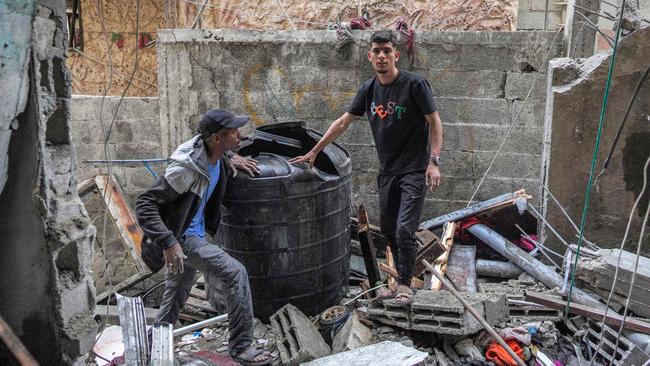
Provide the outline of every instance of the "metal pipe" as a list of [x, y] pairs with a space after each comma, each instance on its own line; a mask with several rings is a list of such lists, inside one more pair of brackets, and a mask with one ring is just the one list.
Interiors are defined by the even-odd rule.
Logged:
[[513, 199], [526, 198], [527, 196], [518, 191], [513, 193], [507, 193], [485, 201], [479, 202], [470, 206], [444, 215], [425, 221], [420, 224], [420, 229], [432, 230], [443, 226], [447, 222], [455, 222], [475, 215], [483, 211], [488, 210], [494, 206], [501, 204]]
[[485, 276], [503, 278], [513, 279], [518, 278], [521, 273], [523, 273], [522, 269], [516, 265], [510, 262], [496, 261], [492, 260], [478, 259], [476, 262], [476, 271], [477, 275], [481, 276]]
[[135, 164], [156, 163], [160, 163], [167, 162], [169, 159], [161, 158], [154, 158], [152, 159], [128, 159], [106, 160], [83, 160], [82, 163], [87, 164], [104, 164], [108, 163], [113, 164]]
[[175, 337], [183, 335], [191, 332], [195, 330], [204, 328], [211, 325], [228, 319], [228, 314], [223, 314], [218, 316], [208, 319], [180, 328], [173, 330], [173, 336]]
[[[563, 277], [551, 269], [509, 241], [499, 234], [483, 224], [476, 224], [467, 229], [472, 234], [512, 262], [541, 282], [549, 288], [562, 287], [563, 283]], [[572, 301], [585, 305], [595, 304], [604, 308], [605, 306], [585, 292], [579, 289], [574, 289], [572, 296]]]
[[507, 345], [503, 339], [483, 318], [454, 288], [452, 284], [445, 278], [429, 263], [423, 259], [422, 262], [433, 275], [443, 284], [445, 288], [455, 296], [463, 305], [491, 335], [497, 342], [500, 346], [504, 348], [509, 355], [516, 361], [519, 366], [527, 366], [512, 349]]

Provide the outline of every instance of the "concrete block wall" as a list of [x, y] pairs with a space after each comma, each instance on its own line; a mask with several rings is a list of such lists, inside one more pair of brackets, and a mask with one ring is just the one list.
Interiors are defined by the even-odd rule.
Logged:
[[[517, 30], [543, 30], [544, 28], [546, 5], [547, 0], [519, 0], [517, 19]], [[557, 30], [559, 25], [563, 24], [563, 10], [567, 7], [556, 0], [548, 0], [548, 5], [547, 30]]]
[[[167, 157], [162, 155], [160, 131], [158, 98], [150, 97], [126, 97], [122, 101], [112, 126], [108, 143], [109, 159], [145, 159]], [[104, 98], [102, 119], [99, 118], [102, 101], [102, 96], [73, 96], [71, 100], [70, 113], [71, 139], [77, 155], [78, 177], [80, 182], [97, 174], [107, 174], [108, 169], [105, 164], [93, 165], [85, 164], [83, 160], [106, 160], [104, 149], [105, 133], [111, 124], [115, 109], [119, 101], [119, 97], [111, 96]], [[155, 181], [144, 165], [127, 166], [111, 165], [111, 174], [115, 175], [132, 207], [138, 194]], [[165, 170], [166, 164], [149, 164], [158, 175]]]
[[[546, 57], [558, 54], [561, 39], [552, 32], [432, 32], [417, 33], [418, 54], [415, 68], [409, 65], [405, 51], [398, 66], [424, 75], [431, 82], [444, 126], [443, 184], [436, 193], [428, 195], [424, 218], [465, 206], [507, 131], [511, 121], [523, 107], [509, 140], [477, 195], [479, 200], [524, 187], [537, 197], [543, 125]], [[346, 49], [347, 59], [335, 50], [336, 36], [335, 31], [276, 31], [272, 32], [217, 30], [164, 30], [159, 32], [159, 76], [161, 136], [164, 154], [192, 135], [201, 114], [210, 108], [218, 107], [253, 116], [253, 126], [293, 119], [305, 120], [308, 126], [323, 131], [343, 113], [360, 85], [374, 74], [366, 57], [371, 31], [353, 31], [355, 42]], [[376, 184], [377, 160], [371, 132], [366, 119], [360, 117], [338, 141], [351, 153], [353, 161], [353, 190], [357, 198], [363, 199], [374, 223], [378, 217]], [[535, 84], [529, 100], [524, 104], [529, 88]]]

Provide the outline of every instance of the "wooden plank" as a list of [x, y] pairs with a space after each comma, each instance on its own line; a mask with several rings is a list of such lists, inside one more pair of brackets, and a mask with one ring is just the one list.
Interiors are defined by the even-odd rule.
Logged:
[[95, 182], [94, 178], [88, 178], [82, 182], [77, 185], [78, 196], [82, 196], [95, 187]]
[[[379, 269], [386, 274], [391, 277], [396, 278], [398, 277], [397, 271], [395, 269], [388, 266], [384, 263], [380, 263], [379, 265]], [[411, 287], [417, 288], [418, 289], [422, 289], [424, 284], [424, 281], [416, 277], [412, 277], [411, 282]]]
[[[394, 261], [391, 248], [388, 244], [386, 247], [386, 265], [397, 273], [396, 267]], [[397, 279], [396, 281], [397, 276], [393, 277], [389, 276], [387, 280], [388, 288], [392, 289], [396, 288], [397, 284]]]
[[186, 305], [189, 305], [197, 308], [203, 311], [217, 314], [217, 310], [212, 307], [207, 301], [191, 297], [190, 296], [186, 302]]
[[[456, 222], [448, 222], [444, 227], [443, 235], [441, 241], [441, 243], [445, 251], [436, 259], [434, 267], [440, 274], [444, 276], [446, 271], [448, 259], [453, 243], [454, 235], [456, 226]], [[425, 289], [436, 290], [440, 290], [442, 287], [442, 282], [435, 276], [431, 278], [431, 284], [425, 284]]]
[[114, 292], [120, 292], [125, 290], [146, 279], [153, 274], [148, 270], [143, 273], [137, 273], [128, 278], [116, 285], [109, 287], [102, 293], [96, 296], [95, 301], [97, 303], [99, 303], [106, 299]]
[[196, 287], [193, 287], [190, 292], [190, 296], [200, 299], [204, 300], [208, 300], [207, 295], [205, 290], [202, 290]]
[[[375, 246], [375, 248], [384, 251], [387, 244], [387, 239], [383, 233], [381, 232], [380, 228], [372, 224], [368, 224], [369, 231], [372, 237], [373, 243]], [[358, 235], [359, 226], [359, 222], [358, 218], [351, 217], [350, 221], [351, 235], [352, 240], [359, 240]]]
[[109, 180], [108, 175], [97, 175], [95, 178], [95, 183], [99, 190], [100, 195], [104, 198], [103, 201], [118, 232], [125, 246], [133, 261], [138, 272], [143, 273], [149, 271], [140, 257], [143, 233], [128, 205], [121, 189], [115, 178], [111, 176]]
[[366, 210], [362, 202], [361, 204], [360, 202], [358, 215], [359, 217], [358, 236], [361, 247], [368, 279], [372, 287], [377, 286], [381, 279], [377, 262], [376, 254], [370, 229]]
[[[612, 326], [620, 327], [622, 323], [624, 328], [647, 334], [650, 334], [650, 323], [649, 323], [638, 318], [626, 317], [623, 323], [623, 316], [612, 311], [608, 311], [605, 319], [605, 323]], [[559, 298], [539, 293], [531, 292], [526, 292], [526, 300], [554, 309], [561, 310], [566, 310], [566, 301]], [[569, 313], [584, 316], [590, 319], [602, 322], [606, 311], [572, 302], [569, 305]]]
[[418, 230], [416, 233], [416, 237], [423, 246], [418, 252], [416, 256], [416, 261], [414, 273], [414, 276], [420, 276], [426, 269], [422, 262], [423, 258], [430, 262], [434, 262], [445, 250], [437, 236], [432, 232], [428, 230]]

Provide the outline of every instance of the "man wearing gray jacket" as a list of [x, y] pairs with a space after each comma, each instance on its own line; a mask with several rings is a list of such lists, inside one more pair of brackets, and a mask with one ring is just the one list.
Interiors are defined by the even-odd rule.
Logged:
[[170, 158], [170, 163], [165, 172], [153, 185], [138, 197], [136, 205], [137, 220], [143, 231], [142, 259], [154, 273], [166, 266], [165, 290], [156, 321], [174, 324], [188, 297], [198, 270], [219, 281], [225, 285], [224, 302], [228, 313], [230, 334], [229, 351], [234, 360], [244, 365], [265, 365], [274, 361], [270, 353], [256, 349], [253, 344], [254, 317], [248, 275], [243, 265], [223, 251], [220, 247], [207, 241], [205, 235], [214, 236], [220, 224], [220, 208], [224, 195], [229, 173], [236, 172], [236, 167], [251, 173], [259, 173], [254, 162], [237, 156], [230, 160], [225, 157], [225, 152], [238, 149], [241, 138], [238, 128], [244, 126], [250, 117], [236, 116], [226, 110], [212, 109], [203, 116], [198, 126], [198, 135], [179, 146]]

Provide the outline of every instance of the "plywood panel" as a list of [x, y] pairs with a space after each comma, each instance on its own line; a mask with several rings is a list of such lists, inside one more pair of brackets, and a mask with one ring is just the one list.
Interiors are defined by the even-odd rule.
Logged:
[[[72, 73], [73, 94], [100, 95], [107, 89], [110, 76], [109, 60], [107, 49], [111, 52], [113, 68], [112, 82], [107, 95], [120, 95], [124, 90], [133, 71], [136, 59], [136, 6], [134, 1], [81, 0], [81, 7], [84, 30], [83, 37], [84, 47], [82, 52], [70, 51], [67, 64]], [[157, 63], [155, 45], [138, 49], [138, 65], [131, 85], [126, 96], [157, 96]], [[155, 39], [157, 30], [164, 27], [164, 14], [160, 0], [141, 0], [139, 31]], [[102, 28], [102, 19], [99, 12], [100, 3], [106, 32]], [[124, 41], [117, 41], [120, 37]]]

